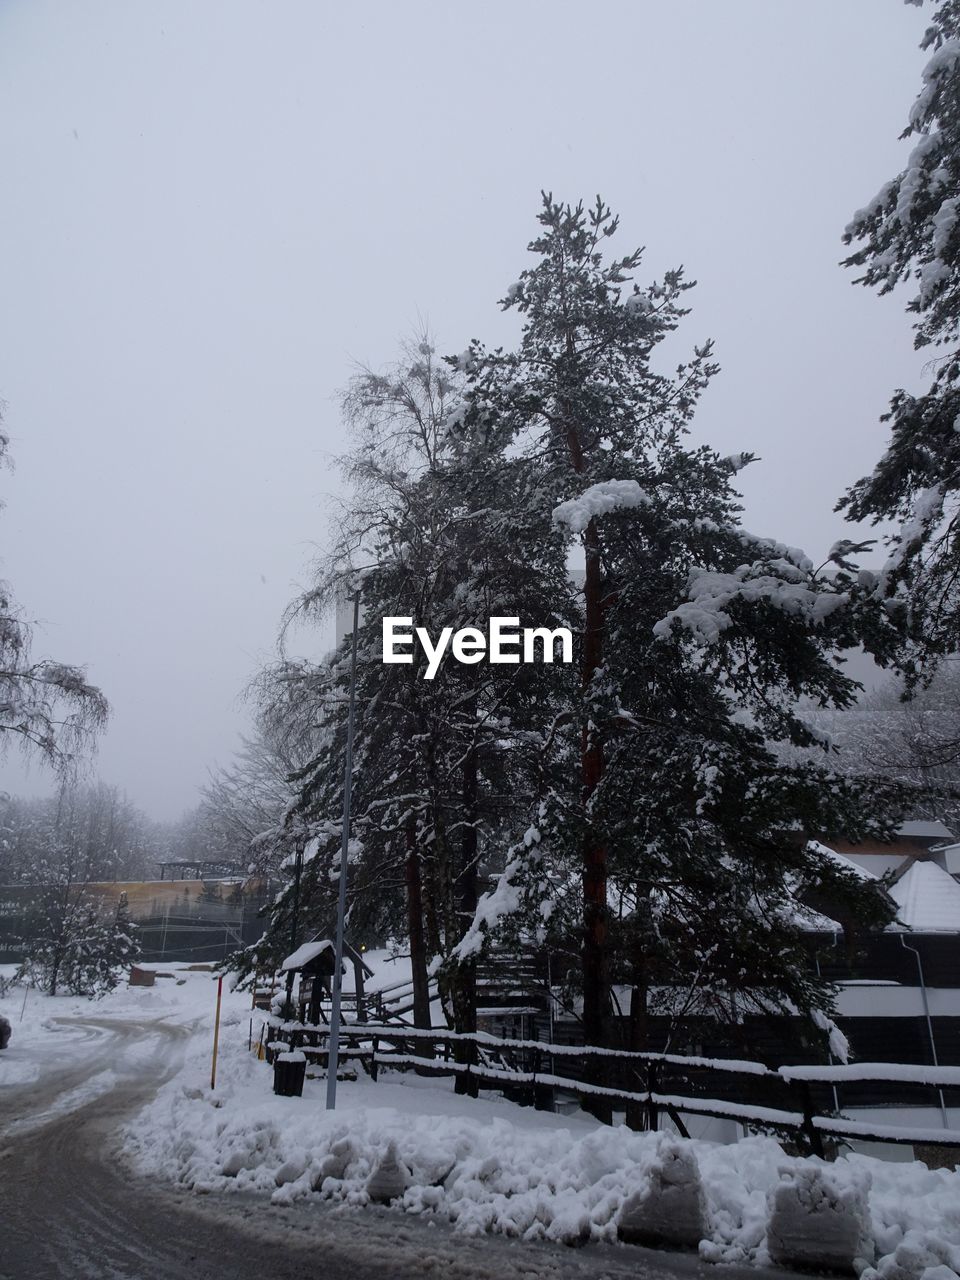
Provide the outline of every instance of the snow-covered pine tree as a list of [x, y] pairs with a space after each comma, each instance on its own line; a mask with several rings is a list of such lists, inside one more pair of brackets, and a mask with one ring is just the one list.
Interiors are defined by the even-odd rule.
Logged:
[[115, 985], [123, 966], [134, 961], [139, 950], [125, 899], [111, 912], [87, 887], [93, 880], [117, 878], [117, 874], [139, 869], [148, 835], [146, 820], [114, 789], [101, 784], [82, 788], [64, 788], [56, 798], [20, 804], [17, 856], [19, 882], [36, 886], [35, 902], [24, 923], [22, 973], [51, 996], [65, 988], [77, 994], [99, 995]]
[[910, 644], [901, 662], [911, 684], [926, 673], [936, 655], [956, 651], [960, 642], [960, 289], [960, 2], [949, 0], [936, 6], [920, 46], [931, 54], [922, 74], [922, 86], [901, 136], [914, 142], [904, 169], [884, 186], [865, 207], [855, 213], [842, 238], [855, 247], [843, 264], [859, 271], [856, 281], [886, 294], [905, 282], [915, 288], [906, 309], [915, 316], [915, 347], [932, 349], [933, 379], [924, 394], [896, 390], [883, 421], [889, 424], [890, 440], [874, 471], [853, 485], [840, 504], [852, 520], [897, 520], [901, 528], [889, 539], [890, 553], [876, 586], [879, 597], [902, 613]]
[[81, 911], [79, 925], [69, 951], [70, 985], [75, 994], [88, 996], [92, 998], [104, 995], [115, 988], [124, 974], [140, 955], [140, 947], [137, 937], [137, 927], [131, 920], [126, 894], [121, 894], [115, 909], [111, 912], [98, 902], [87, 900]]
[[53, 997], [69, 982], [69, 965], [68, 958], [77, 914], [75, 902], [71, 902], [70, 886], [47, 886], [38, 897], [26, 923], [26, 934], [22, 941], [24, 957], [17, 974], [18, 978], [25, 979]]
[[[410, 666], [381, 663], [381, 618], [388, 615], [409, 616], [436, 637], [444, 627], [485, 629], [490, 615], [521, 616], [530, 624], [557, 625], [556, 601], [565, 597], [561, 536], [547, 527], [556, 573], [552, 582], [539, 553], [540, 542], [517, 523], [531, 503], [516, 487], [530, 482], [530, 470], [505, 456], [493, 421], [464, 423], [454, 391], [457, 379], [423, 340], [405, 365], [385, 375], [362, 374], [346, 401], [360, 440], [346, 467], [354, 491], [331, 562], [299, 607], [309, 612], [331, 603], [354, 579], [362, 582], [363, 616], [358, 641], [359, 667], [353, 810], [357, 845], [350, 886], [351, 928], [368, 924], [407, 933], [413, 963], [417, 1021], [427, 1021], [427, 958], [446, 959], [438, 979], [449, 1018], [462, 1031], [476, 1028], [474, 961], [448, 962], [477, 906], [479, 868], [497, 831], [531, 808], [539, 775], [539, 726], [547, 716], [556, 684], [535, 667], [444, 664], [433, 680], [425, 680], [423, 654]], [[300, 794], [285, 827], [313, 837], [300, 891], [303, 913], [312, 923], [332, 917], [342, 804], [342, 758], [349, 642], [324, 669], [284, 666], [274, 676], [285, 703], [312, 705], [323, 731], [318, 752], [299, 775]], [[282, 938], [293, 902], [290, 890], [280, 900], [271, 933]]]
[[[520, 519], [559, 564], [580, 553], [584, 564], [583, 592], [567, 589], [567, 610], [580, 614], [580, 682], [574, 694], [558, 686], [549, 733], [543, 729], [545, 785], [533, 827], [515, 844], [500, 883], [479, 905], [477, 925], [457, 948], [461, 958], [478, 951], [489, 928], [524, 907], [528, 924], [560, 942], [578, 927], [582, 941], [583, 1026], [587, 1043], [609, 1044], [613, 971], [633, 987], [630, 1044], [643, 1048], [650, 990], [664, 978], [736, 1023], [746, 1010], [795, 1009], [815, 1019], [831, 997], [804, 962], [798, 900], [805, 887], [829, 881], [867, 921], [888, 918], [886, 904], [817, 853], [808, 838], [834, 829], [854, 836], [887, 812], [824, 764], [796, 767], [780, 762], [778, 745], [813, 740], [796, 709], [800, 698], [846, 706], [856, 689], [839, 666], [840, 651], [861, 642], [884, 658], [897, 638], [887, 616], [874, 606], [842, 552], [818, 571], [801, 552], [744, 530], [732, 479], [749, 456], [726, 459], [684, 441], [697, 399], [715, 370], [708, 343], [670, 377], [655, 364], [658, 346], [678, 325], [687, 284], [678, 270], [645, 290], [630, 283], [641, 254], [604, 262], [604, 248], [618, 224], [600, 200], [590, 211], [544, 198], [541, 234], [530, 247], [537, 258], [505, 298], [524, 316], [523, 338], [515, 353], [470, 348], [468, 397], [474, 422], [496, 421], [536, 480], [522, 491], [527, 506]], [[614, 926], [617, 903], [624, 903], [627, 924]], [[549, 543], [545, 529], [564, 533], [559, 545]]]
[[126, 968], [136, 962], [140, 949], [125, 897], [121, 897], [116, 908], [111, 912], [81, 884], [64, 884], [47, 888], [40, 897], [35, 917], [24, 945], [25, 958], [18, 973], [52, 996], [65, 989], [78, 996], [96, 997], [107, 993], [116, 986]]

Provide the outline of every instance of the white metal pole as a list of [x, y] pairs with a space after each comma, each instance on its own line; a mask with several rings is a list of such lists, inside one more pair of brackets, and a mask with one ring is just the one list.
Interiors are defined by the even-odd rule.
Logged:
[[354, 593], [353, 626], [350, 682], [350, 696], [345, 754], [343, 815], [338, 906], [328, 1059], [326, 1109], [335, 1110], [341, 1015], [341, 997], [348, 856], [352, 783], [352, 761], [355, 717], [357, 651], [358, 640], [360, 593], [357, 589]]
[[[899, 936], [903, 948], [914, 954], [918, 971], [923, 1010], [927, 1027], [932, 1063], [935, 1067], [940, 1066], [939, 1062], [923, 967], [920, 953], [918, 949], [906, 943], [902, 932]], [[949, 1120], [942, 1087], [938, 1087], [938, 1096], [942, 1122], [944, 1129], [949, 1128]]]

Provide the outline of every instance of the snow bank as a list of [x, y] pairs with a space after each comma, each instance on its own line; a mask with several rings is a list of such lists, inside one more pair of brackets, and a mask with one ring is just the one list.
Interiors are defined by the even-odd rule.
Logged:
[[[527, 1239], [614, 1241], [645, 1230], [644, 1207], [670, 1202], [674, 1218], [705, 1261], [769, 1263], [768, 1224], [778, 1196], [797, 1201], [799, 1185], [811, 1189], [814, 1171], [823, 1170], [829, 1204], [861, 1206], [857, 1246], [871, 1280], [922, 1280], [928, 1267], [960, 1268], [960, 1174], [915, 1163], [886, 1163], [864, 1156], [850, 1156], [832, 1163], [788, 1158], [773, 1138], [754, 1137], [726, 1146], [602, 1126], [586, 1116], [560, 1117], [516, 1106], [494, 1096], [471, 1101], [413, 1075], [341, 1083], [336, 1113], [324, 1111], [324, 1081], [308, 1079], [302, 1100], [274, 1097], [270, 1069], [250, 1055], [237, 1035], [224, 1037], [216, 1094], [206, 1087], [209, 1045], [198, 1040], [194, 1057], [124, 1132], [125, 1152], [139, 1171], [198, 1191], [259, 1191], [278, 1203], [314, 1198], [360, 1207], [386, 1199], [402, 1212], [440, 1216], [468, 1235], [496, 1232]], [[948, 1280], [945, 1271], [924, 1280]]]

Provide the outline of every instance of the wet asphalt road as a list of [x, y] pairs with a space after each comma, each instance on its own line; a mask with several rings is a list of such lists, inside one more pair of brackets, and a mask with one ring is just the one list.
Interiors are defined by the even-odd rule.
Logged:
[[85, 1037], [83, 1061], [73, 1052], [51, 1065], [39, 1081], [0, 1088], [0, 1280], [308, 1280], [494, 1280], [517, 1276], [529, 1280], [669, 1280], [761, 1279], [762, 1271], [707, 1267], [694, 1257], [606, 1246], [575, 1249], [510, 1241], [500, 1237], [464, 1238], [445, 1226], [383, 1209], [346, 1209], [312, 1203], [281, 1207], [242, 1195], [200, 1197], [133, 1177], [116, 1154], [116, 1131], [175, 1069], [188, 1031], [159, 1021], [124, 1022], [93, 1018], [63, 1020], [66, 1033]]

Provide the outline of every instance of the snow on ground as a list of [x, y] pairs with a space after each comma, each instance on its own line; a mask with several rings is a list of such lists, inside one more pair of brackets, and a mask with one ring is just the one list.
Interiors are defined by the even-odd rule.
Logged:
[[[125, 1150], [139, 1171], [197, 1191], [261, 1191], [277, 1204], [314, 1197], [360, 1208], [369, 1202], [368, 1179], [394, 1146], [405, 1188], [398, 1207], [408, 1214], [438, 1215], [471, 1236], [492, 1231], [530, 1239], [615, 1241], [623, 1203], [649, 1185], [679, 1145], [673, 1134], [644, 1134], [603, 1126], [583, 1115], [561, 1117], [517, 1106], [490, 1094], [474, 1101], [455, 1096], [448, 1084], [385, 1072], [376, 1084], [363, 1077], [339, 1083], [337, 1112], [324, 1110], [325, 1080], [307, 1079], [303, 1099], [272, 1095], [272, 1069], [246, 1050], [246, 1025], [224, 1034], [216, 1092], [209, 1090], [209, 1037], [197, 1036], [183, 1068], [124, 1132]], [[789, 1158], [772, 1138], [755, 1137], [730, 1145], [695, 1142], [680, 1145], [695, 1155], [703, 1183], [707, 1222], [699, 1253], [710, 1262], [768, 1263], [766, 1233], [771, 1199], [786, 1177], [807, 1186], [814, 1170], [821, 1170], [840, 1201], [868, 1205], [862, 1235], [867, 1280], [944, 1280], [960, 1271], [960, 1173], [852, 1155], [830, 1164]]]
[[[209, 970], [192, 970], [175, 966], [152, 966], [158, 974], [154, 987], [129, 987], [125, 982], [100, 1000], [61, 994], [53, 998], [31, 988], [10, 986], [0, 998], [0, 1012], [11, 1022], [12, 1034], [8, 1048], [0, 1053], [0, 1087], [34, 1083], [47, 1073], [58, 1072], [87, 1058], [98, 1032], [89, 1023], [134, 1022], [147, 1024], [158, 1021], [185, 1026], [197, 1022], [212, 1026], [216, 996], [216, 980]], [[249, 1015], [250, 995], [229, 993], [225, 981], [223, 1022], [238, 1021]], [[125, 1048], [125, 1061], [130, 1064], [137, 1053], [150, 1054], [153, 1042], [148, 1037]], [[11, 979], [17, 966], [1, 966], [0, 976]]]
[[[369, 950], [363, 953], [363, 958], [373, 971], [373, 977], [366, 979], [364, 988], [370, 993], [398, 983], [408, 983], [412, 981], [412, 967], [409, 955], [382, 948]], [[343, 990], [352, 992], [354, 988], [353, 965], [347, 965], [343, 980]]]
[[[960, 1273], [960, 1173], [852, 1155], [829, 1164], [788, 1158], [772, 1138], [754, 1137], [729, 1146], [603, 1126], [583, 1115], [557, 1116], [517, 1106], [491, 1094], [474, 1101], [454, 1096], [450, 1083], [385, 1072], [376, 1085], [363, 1076], [339, 1086], [337, 1112], [324, 1111], [324, 1080], [308, 1078], [303, 1099], [273, 1096], [271, 1069], [248, 1051], [249, 995], [224, 991], [217, 1090], [208, 1088], [216, 983], [209, 972], [170, 967], [152, 989], [122, 986], [100, 1001], [28, 994], [21, 1022], [24, 989], [15, 987], [0, 999], [0, 1009], [14, 1026], [11, 1046], [0, 1055], [0, 1089], [61, 1076], [61, 1090], [50, 1097], [58, 1115], [104, 1095], [114, 1087], [115, 1073], [150, 1058], [159, 1041], [152, 1027], [159, 1023], [192, 1029], [183, 1063], [146, 1109], [128, 1123], [123, 1136], [126, 1153], [138, 1171], [196, 1190], [259, 1190], [277, 1204], [322, 1198], [360, 1209], [369, 1201], [368, 1181], [392, 1147], [405, 1185], [397, 1210], [442, 1218], [470, 1236], [491, 1232], [530, 1239], [615, 1241], [623, 1204], [647, 1193], [680, 1150], [694, 1156], [702, 1183], [706, 1220], [698, 1251], [706, 1261], [767, 1264], [771, 1204], [790, 1205], [816, 1201], [818, 1171], [834, 1204], [865, 1205], [862, 1225], [864, 1280], [947, 1280]], [[116, 1062], [95, 1037], [124, 1032]], [[93, 1056], [98, 1057], [86, 1077], [69, 1073]], [[815, 1240], [822, 1226], [800, 1223], [800, 1231]], [[405, 976], [398, 960], [390, 979]]]

